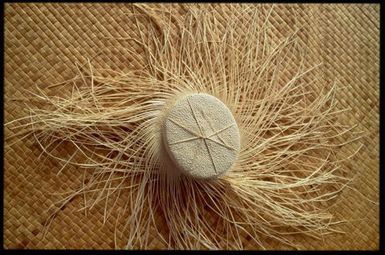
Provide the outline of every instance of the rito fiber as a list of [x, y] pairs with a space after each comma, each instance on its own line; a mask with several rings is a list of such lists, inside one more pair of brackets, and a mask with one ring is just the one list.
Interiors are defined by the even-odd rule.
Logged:
[[[96, 203], [105, 203], [105, 220], [114, 212], [121, 211], [125, 224], [116, 224], [122, 234], [116, 236], [116, 247], [147, 248], [152, 235], [163, 242], [165, 248], [184, 249], [243, 249], [245, 237], [261, 248], [266, 248], [272, 239], [293, 247], [297, 245], [289, 238], [291, 234], [301, 234], [318, 238], [338, 231], [334, 226], [339, 223], [327, 209], [350, 180], [344, 174], [342, 162], [353, 155], [340, 158], [333, 149], [359, 139], [350, 126], [338, 123], [338, 114], [344, 111], [337, 108], [335, 99], [336, 85], [321, 84], [317, 70], [318, 63], [306, 63], [306, 48], [298, 41], [297, 31], [275, 44], [270, 41], [269, 13], [260, 13], [255, 6], [249, 6], [220, 23], [213, 11], [227, 5], [185, 5], [186, 14], [181, 17], [167, 11], [144, 5], [133, 5], [132, 14], [127, 17], [137, 24], [139, 37], [121, 39], [135, 41], [141, 50], [142, 67], [127, 73], [94, 69], [90, 61], [78, 68], [79, 73], [72, 79], [59, 85], [63, 91], [71, 91], [68, 96], [50, 97], [41, 90], [34, 96], [46, 102], [47, 110], [30, 106], [31, 115], [8, 124], [21, 129], [16, 137], [32, 135], [45, 152], [63, 164], [62, 171], [71, 163], [84, 171], [84, 178], [89, 181], [57, 202], [56, 208], [47, 221], [47, 226], [63, 206], [76, 196], [84, 197], [84, 210], [89, 211]], [[72, 155], [54, 155], [51, 147], [65, 141], [75, 147]], [[124, 193], [125, 207], [119, 209], [116, 202]]]

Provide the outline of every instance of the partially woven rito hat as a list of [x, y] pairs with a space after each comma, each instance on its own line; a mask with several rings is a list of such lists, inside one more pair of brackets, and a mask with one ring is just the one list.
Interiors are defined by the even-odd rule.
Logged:
[[[57, 195], [47, 204], [48, 212], [42, 215], [41, 228], [35, 231], [40, 240], [52, 240], [51, 229], [67, 206], [77, 204], [77, 212], [82, 211], [89, 228], [99, 220], [114, 230], [108, 235], [110, 248], [144, 249], [157, 248], [184, 249], [305, 248], [305, 241], [345, 235], [340, 226], [353, 221], [335, 213], [335, 208], [343, 207], [343, 193], [354, 194], [373, 208], [378, 205], [372, 197], [363, 197], [365, 191], [353, 185], [359, 173], [353, 165], [366, 150], [364, 145], [370, 135], [358, 122], [351, 119], [354, 110], [341, 102], [343, 91], [353, 88], [341, 81], [341, 77], [328, 73], [320, 51], [316, 22], [301, 15], [303, 6], [245, 5], [168, 5], [128, 4], [120, 15], [132, 31], [124, 35], [104, 34], [96, 39], [105, 45], [86, 55], [81, 64], [73, 62], [74, 76], [58, 81], [46, 79], [46, 88], [39, 86], [26, 90], [22, 97], [12, 96], [11, 102], [24, 103], [29, 112], [21, 116], [6, 118], [6, 151], [27, 141], [39, 147], [39, 154], [30, 156], [59, 164], [55, 181], [58, 187], [66, 185], [68, 172], [77, 179], [65, 190], [49, 190]], [[114, 68], [103, 56], [113, 56], [113, 50], [124, 50], [125, 69]], [[293, 24], [287, 32], [277, 30], [281, 10], [288, 10]], [[7, 12], [16, 12], [17, 6], [7, 6]]]

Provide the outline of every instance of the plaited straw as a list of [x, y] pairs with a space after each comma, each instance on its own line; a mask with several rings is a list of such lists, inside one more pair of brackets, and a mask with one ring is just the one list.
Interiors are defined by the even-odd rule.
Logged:
[[[128, 71], [141, 63], [131, 60], [125, 49], [136, 45], [125, 40], [103, 40], [102, 36], [111, 37], [133, 37], [136, 30], [134, 25], [124, 16], [131, 11], [130, 5], [82, 4], [10, 4], [6, 6], [5, 43], [5, 122], [10, 121], [26, 114], [23, 103], [14, 99], [25, 93], [22, 89], [30, 89], [31, 84], [46, 86], [71, 78], [76, 70], [74, 62], [85, 62], [84, 57], [98, 55], [91, 61], [95, 67]], [[354, 187], [373, 201], [378, 201], [378, 93], [379, 5], [277, 5], [271, 15], [271, 23], [274, 38], [278, 41], [299, 26], [306, 28], [299, 35], [312, 51], [308, 53], [314, 63], [323, 62], [322, 69], [326, 83], [337, 81], [348, 88], [339, 91], [338, 99], [342, 106], [349, 106], [353, 110], [345, 115], [345, 122], [359, 123], [362, 129], [369, 134], [362, 139], [364, 146], [355, 159], [350, 164], [353, 172], [358, 172], [359, 177], [354, 179]], [[118, 211], [103, 225], [103, 206], [97, 207], [88, 215], [72, 211], [82, 208], [82, 198], [76, 198], [56, 217], [45, 240], [41, 239], [42, 222], [48, 217], [44, 212], [57, 198], [47, 195], [51, 192], [65, 191], [81, 184], [81, 176], [76, 168], [69, 167], [60, 177], [55, 176], [62, 166], [53, 161], [38, 157], [42, 150], [31, 140], [26, 142], [16, 144], [5, 150], [5, 167], [4, 242], [6, 248], [114, 248], [114, 220], [118, 215]], [[304, 249], [374, 249], [378, 247], [378, 207], [363, 199], [361, 195], [354, 192], [345, 192], [341, 198], [341, 202], [333, 209], [337, 215], [350, 221], [341, 228], [350, 235], [337, 235], [323, 240], [311, 240], [299, 235], [295, 237]], [[228, 19], [235, 10], [245, 7], [228, 5], [223, 8], [216, 8], [219, 21]], [[162, 242], [154, 238], [150, 243], [150, 248], [162, 248]], [[247, 238], [243, 239], [245, 248], [254, 248], [253, 243]], [[262, 5], [257, 7], [266, 12], [271, 8], [267, 5]], [[174, 7], [182, 16], [185, 10], [179, 6]], [[294, 24], [291, 17], [296, 13], [299, 18]], [[59, 152], [66, 154], [66, 147], [60, 147]], [[10, 135], [11, 131], [5, 128], [5, 136]], [[272, 243], [272, 248], [281, 248], [276, 244]], [[137, 47], [138, 56], [143, 53]]]

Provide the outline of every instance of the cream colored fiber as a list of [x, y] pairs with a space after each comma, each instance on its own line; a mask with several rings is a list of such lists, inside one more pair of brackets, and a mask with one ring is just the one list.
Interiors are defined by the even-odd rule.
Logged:
[[166, 147], [177, 167], [184, 173], [192, 176], [196, 178], [213, 178], [223, 174], [233, 165], [239, 152], [240, 144], [240, 136], [237, 124], [229, 109], [218, 99], [208, 94], [201, 93], [189, 95], [182, 98], [177, 101], [168, 114], [164, 126], [163, 134]]

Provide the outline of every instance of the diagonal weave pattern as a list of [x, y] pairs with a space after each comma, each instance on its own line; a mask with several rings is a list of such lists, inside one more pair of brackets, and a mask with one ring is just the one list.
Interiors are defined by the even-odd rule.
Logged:
[[[138, 47], [126, 40], [111, 40], [105, 37], [138, 36], [136, 26], [125, 16], [132, 11], [129, 4], [5, 4], [5, 122], [27, 115], [23, 102], [16, 100], [35, 84], [44, 89], [50, 85], [72, 78], [76, 71], [75, 62], [83, 63], [88, 56], [96, 68], [108, 68], [124, 71], [135, 69], [139, 65], [138, 58], [131, 59], [126, 49]], [[367, 134], [361, 141], [364, 146], [357, 156], [349, 163], [351, 171], [358, 174], [352, 185], [372, 201], [378, 201], [379, 193], [379, 59], [379, 5], [326, 5], [278, 5], [272, 10], [270, 23], [274, 40], [278, 41], [300, 26], [304, 28], [299, 34], [301, 40], [307, 44], [310, 50], [308, 59], [316, 64], [322, 62], [323, 79], [328, 83], [337, 82], [346, 89], [340, 90], [339, 99], [341, 107], [350, 107], [351, 111], [343, 115], [346, 123], [359, 123], [359, 128]], [[82, 198], [76, 198], [57, 215], [45, 239], [42, 239], [42, 227], [47, 215], [46, 209], [58, 198], [50, 194], [57, 192], [64, 192], [81, 184], [81, 175], [77, 169], [69, 167], [59, 176], [55, 175], [61, 168], [60, 164], [43, 156], [39, 157], [41, 150], [30, 138], [5, 149], [4, 176], [4, 248], [89, 248], [110, 249], [115, 247], [114, 230], [117, 214], [113, 214], [103, 225], [103, 206], [96, 207], [86, 215], [76, 211], [82, 207]], [[358, 192], [346, 190], [333, 210], [337, 218], [349, 220], [340, 229], [350, 234], [329, 236], [322, 240], [313, 240], [299, 236], [293, 236], [303, 249], [379, 249], [379, 207], [364, 199]], [[227, 19], [231, 14], [242, 9], [245, 5], [227, 5], [217, 9], [218, 21]], [[181, 14], [185, 12], [182, 5], [157, 5]], [[162, 248], [160, 241], [154, 238], [149, 248]], [[272, 5], [251, 6], [266, 13]], [[245, 248], [253, 249], [253, 244], [244, 239]], [[63, 146], [56, 150], [66, 155], [67, 149]], [[13, 133], [5, 127], [5, 137]], [[135, 52], [140, 56], [139, 47]], [[278, 249], [283, 247], [273, 246]]]

